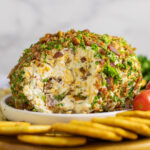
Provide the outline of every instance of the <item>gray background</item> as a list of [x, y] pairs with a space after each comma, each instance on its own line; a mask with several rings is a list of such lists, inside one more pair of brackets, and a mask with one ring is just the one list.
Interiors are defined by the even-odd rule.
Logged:
[[53, 33], [59, 30], [65, 31], [71, 28], [80, 29], [80, 30], [88, 28], [92, 31], [102, 34], [105, 33], [124, 37], [127, 41], [137, 48], [137, 54], [142, 54], [146, 55], [150, 57], [149, 49], [150, 45], [150, 0], [0, 0], [0, 75], [1, 79], [6, 77], [10, 70], [17, 62], [17, 61], [24, 49], [28, 47], [46, 33], [49, 32]]

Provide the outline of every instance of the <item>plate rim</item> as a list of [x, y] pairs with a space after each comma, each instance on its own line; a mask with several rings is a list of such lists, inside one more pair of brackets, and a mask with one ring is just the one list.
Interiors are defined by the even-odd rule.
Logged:
[[110, 114], [115, 114], [121, 112], [129, 110], [130, 109], [117, 111], [107, 112], [95, 113], [83, 114], [79, 113], [81, 114], [69, 114], [53, 113], [37, 112], [27, 111], [29, 110], [23, 110], [17, 109], [6, 104], [6, 99], [11, 96], [13, 95], [11, 94], [8, 95], [2, 98], [1, 103], [0, 101], [1, 110], [3, 111], [2, 107], [8, 108], [9, 109], [13, 109], [11, 110], [16, 111], [29, 114], [44, 116], [59, 117], [68, 117], [66, 118], [71, 117], [93, 117], [102, 115], [103, 116], [104, 114], [109, 116], [109, 114], [112, 115]]

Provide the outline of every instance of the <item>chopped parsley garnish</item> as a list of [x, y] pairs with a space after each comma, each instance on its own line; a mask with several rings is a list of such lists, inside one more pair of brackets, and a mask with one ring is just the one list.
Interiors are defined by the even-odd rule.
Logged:
[[46, 44], [45, 43], [41, 45], [40, 44], [40, 49], [46, 49]]
[[55, 106], [59, 107], [60, 106], [64, 106], [64, 103], [60, 103], [55, 105]]
[[37, 112], [39, 111], [35, 108], [33, 109], [32, 110], [32, 111]]
[[27, 58], [28, 63], [30, 60], [31, 62], [32, 57], [30, 54]]
[[117, 84], [117, 82], [122, 80], [120, 77], [120, 76], [116, 68], [112, 67], [108, 64], [107, 63], [104, 67], [104, 73], [109, 76], [114, 78], [114, 83]]
[[53, 46], [55, 47], [53, 48], [58, 49], [62, 49], [62, 45], [58, 44], [57, 44]]
[[59, 101], [60, 100], [62, 100], [66, 95], [66, 93], [64, 92], [61, 94], [55, 95], [54, 98]]
[[98, 52], [99, 48], [97, 45], [97, 44], [92, 43], [91, 46], [92, 50], [96, 52]]
[[19, 95], [21, 100], [23, 100], [23, 101], [26, 105], [27, 103], [28, 102], [26, 97], [23, 93], [19, 93], [21, 94]]
[[134, 84], [134, 81], [130, 81], [128, 84], [128, 86], [130, 86]]
[[132, 87], [129, 92], [128, 95], [129, 98], [132, 98], [133, 97], [133, 93], [134, 87]]
[[42, 95], [42, 99], [45, 103], [46, 99], [46, 96], [44, 95]]
[[46, 83], [47, 82], [49, 78], [46, 78], [42, 80], [44, 81], [42, 82]]
[[91, 106], [93, 110], [94, 106], [98, 101], [100, 97], [101, 96], [95, 96], [91, 105]]
[[102, 80], [103, 78], [102, 86], [105, 86], [106, 84], [106, 79], [105, 81], [106, 75], [102, 72], [101, 71]]
[[108, 56], [110, 60], [111, 61], [115, 62], [116, 60], [116, 55], [112, 52], [111, 51], [108, 55]]
[[111, 98], [115, 101], [113, 102], [118, 102], [119, 100], [119, 98], [115, 95]]
[[94, 54], [94, 57], [99, 58], [100, 58], [101, 60], [102, 56], [101, 54], [97, 52], [97, 53]]
[[71, 47], [73, 51], [74, 53], [75, 51], [75, 47], [71, 41], [69, 44], [70, 49]]
[[83, 98], [83, 99], [87, 98], [87, 96], [83, 96], [82, 93], [78, 93], [77, 95], [79, 98]]
[[86, 48], [85, 43], [84, 42], [80, 42], [80, 45], [79, 46], [84, 49]]
[[127, 64], [125, 63], [121, 63], [123, 64], [117, 64], [117, 68], [118, 67], [121, 69], [127, 69]]
[[100, 40], [101, 40], [106, 43], [110, 43], [111, 40], [110, 39], [108, 35], [109, 34], [105, 34], [101, 36]]
[[47, 62], [47, 54], [45, 52], [44, 61], [46, 64]]
[[25, 49], [24, 52], [24, 53], [28, 53], [29, 51], [29, 49]]
[[60, 42], [63, 43], [65, 42], [65, 38], [62, 38]]
[[95, 64], [98, 65], [101, 63], [98, 61], [96, 61]]

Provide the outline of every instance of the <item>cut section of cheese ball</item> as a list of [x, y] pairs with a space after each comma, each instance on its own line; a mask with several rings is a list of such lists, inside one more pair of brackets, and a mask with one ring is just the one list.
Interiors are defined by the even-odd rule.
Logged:
[[106, 35], [108, 34], [101, 35], [92, 33], [88, 30], [80, 31], [71, 30], [65, 33], [60, 31], [55, 34], [47, 34], [36, 43], [29, 48], [24, 50], [23, 56], [19, 60], [18, 64], [14, 67], [9, 75], [13, 101], [11, 104], [15, 107], [21, 109], [26, 109], [36, 111], [52, 113], [85, 113], [109, 111], [121, 110], [132, 106], [132, 99], [138, 94], [140, 90], [142, 77], [140, 64], [137, 59], [135, 52], [135, 48], [133, 48], [122, 38]]

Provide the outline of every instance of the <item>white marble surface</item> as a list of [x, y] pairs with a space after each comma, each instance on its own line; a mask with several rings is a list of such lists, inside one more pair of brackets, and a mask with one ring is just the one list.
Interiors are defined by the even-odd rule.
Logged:
[[12, 67], [17, 63], [17, 61], [24, 49], [30, 46], [30, 44], [35, 42], [43, 35], [48, 32], [55, 32], [59, 30], [65, 31], [71, 28], [82, 29], [89, 28], [91, 31], [99, 33], [106, 33], [123, 37], [134, 46], [137, 47], [137, 54], [144, 54], [150, 56], [150, 4], [150, 0], [0, 0], [0, 75], [5, 78], [9, 72]]

